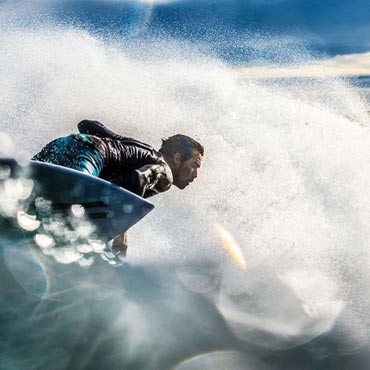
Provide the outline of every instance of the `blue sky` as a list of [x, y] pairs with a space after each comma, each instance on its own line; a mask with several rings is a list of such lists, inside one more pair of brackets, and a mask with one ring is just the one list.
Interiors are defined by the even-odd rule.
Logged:
[[164, 29], [169, 32], [179, 35], [182, 29], [192, 29], [201, 37], [203, 29], [221, 31], [227, 29], [239, 34], [248, 31], [286, 35], [290, 35], [310, 41], [314, 47], [331, 54], [339, 54], [366, 51], [370, 50], [370, 2], [363, 0], [270, 0], [257, 0], [201, 1], [185, 1], [164, 6], [157, 6], [152, 19], [152, 27]]
[[[33, 6], [33, 13], [49, 14], [56, 22], [69, 23], [102, 33], [117, 34], [130, 39], [157, 36], [163, 36], [190, 41], [204, 46], [224, 60], [238, 66], [258, 64], [259, 56], [281, 63], [285, 60], [287, 64], [294, 62], [296, 55], [288, 53], [280, 53], [281, 48], [275, 47], [274, 43], [302, 45], [315, 55], [324, 58], [350, 54], [362, 54], [370, 51], [370, 0], [184, 0], [28, 0], [0, 0], [0, 5], [6, 6], [27, 4], [29, 8]], [[256, 39], [265, 40], [257, 43]]]
[[151, 34], [161, 32], [177, 37], [184, 38], [192, 37], [201, 40], [213, 38], [225, 37], [225, 31], [229, 33], [230, 37], [248, 32], [269, 33], [276, 35], [288, 35], [306, 40], [314, 48], [332, 55], [364, 52], [370, 50], [370, 2], [366, 0], [213, 0], [179, 0], [165, 3], [147, 0], [142, 2], [113, 0], [71, 0], [67, 1], [54, 1], [54, 7], [61, 17], [75, 17], [91, 27], [110, 27], [117, 32], [122, 31], [139, 13], [140, 8], [151, 7], [151, 15], [145, 34]]

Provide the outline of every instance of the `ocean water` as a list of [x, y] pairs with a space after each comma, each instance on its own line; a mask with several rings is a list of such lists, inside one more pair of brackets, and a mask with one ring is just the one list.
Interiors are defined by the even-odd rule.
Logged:
[[[77, 122], [85, 118], [100, 120], [117, 132], [140, 139], [158, 147], [161, 138], [180, 132], [196, 137], [205, 147], [204, 161], [197, 180], [185, 190], [173, 189], [152, 199], [156, 209], [130, 231], [127, 263], [114, 268], [97, 254], [90, 266], [81, 266], [81, 248], [76, 247], [77, 258], [68, 258], [72, 249], [51, 255], [34, 243], [25, 243], [9, 235], [6, 223], [1, 223], [1, 308], [0, 368], [5, 369], [191, 369], [310, 369], [367, 369], [369, 356], [369, 263], [370, 175], [368, 78], [338, 79], [248, 80], [237, 65], [226, 62], [196, 43], [168, 37], [143, 38], [93, 31], [77, 24], [63, 24], [48, 19], [23, 22], [2, 18], [0, 37], [0, 154], [24, 161], [53, 138], [75, 132]], [[299, 64], [315, 58], [304, 45], [281, 44], [273, 50], [276, 55], [294, 55]], [[230, 246], [239, 247], [246, 269], [232, 257]], [[8, 209], [3, 196], [0, 204], [3, 215], [16, 215], [17, 208]], [[234, 239], [232, 243], [221, 237], [215, 224], [221, 226]], [[252, 35], [249, 41], [257, 47], [262, 40]]]
[[348, 80], [351, 85], [355, 88], [356, 88], [359, 94], [364, 100], [367, 107], [369, 107], [370, 105], [370, 77], [368, 76], [356, 76], [358, 77], [353, 77], [349, 79]]

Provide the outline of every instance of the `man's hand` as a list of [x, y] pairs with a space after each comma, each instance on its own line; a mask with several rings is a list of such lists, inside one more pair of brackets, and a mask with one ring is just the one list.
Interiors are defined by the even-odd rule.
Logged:
[[112, 250], [115, 254], [119, 254], [123, 256], [126, 256], [128, 245], [127, 231], [125, 231], [125, 232], [118, 236], [113, 240], [112, 249]]
[[150, 190], [154, 194], [166, 191], [169, 189], [173, 181], [172, 172], [169, 166], [164, 162], [160, 162], [162, 163], [144, 165], [140, 168], [135, 170], [134, 172], [137, 176], [136, 181], [139, 190], [137, 194], [145, 198], [147, 197], [146, 191]]

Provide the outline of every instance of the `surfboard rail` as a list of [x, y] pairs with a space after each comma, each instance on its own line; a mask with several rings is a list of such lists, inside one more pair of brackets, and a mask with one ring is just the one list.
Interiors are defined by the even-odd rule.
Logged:
[[[118, 186], [107, 181], [79, 171], [54, 164], [36, 161], [30, 161], [26, 165], [22, 165], [12, 158], [0, 158], [0, 169], [3, 176], [2, 182], [12, 179], [28, 179], [33, 181], [33, 188], [28, 202], [37, 208], [37, 201], [45, 200], [50, 216], [58, 216], [67, 218], [70, 225], [74, 223], [74, 219], [85, 219], [94, 227], [93, 237], [106, 241], [111, 239], [127, 230], [149, 213], [155, 207], [152, 203]], [[77, 208], [79, 212], [74, 212]]]

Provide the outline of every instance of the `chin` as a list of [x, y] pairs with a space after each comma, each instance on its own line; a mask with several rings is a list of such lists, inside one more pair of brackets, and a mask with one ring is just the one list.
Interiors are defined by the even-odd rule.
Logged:
[[184, 184], [173, 184], [176, 186], [180, 189], [182, 190], [183, 189], [188, 185], [190, 184], [186, 183]]

